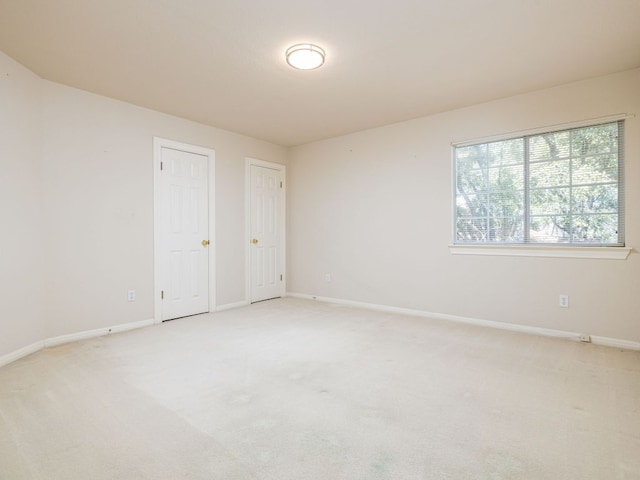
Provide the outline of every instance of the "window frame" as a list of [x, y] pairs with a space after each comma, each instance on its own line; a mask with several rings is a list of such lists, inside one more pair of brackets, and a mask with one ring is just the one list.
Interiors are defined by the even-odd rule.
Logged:
[[[624, 163], [625, 151], [624, 133], [625, 129], [625, 120], [635, 116], [623, 114], [567, 124], [556, 125], [482, 138], [451, 143], [452, 193], [452, 242], [448, 247], [452, 254], [474, 255], [523, 256], [584, 258], [626, 259], [632, 249], [627, 247], [624, 229], [625, 221]], [[523, 139], [524, 144], [528, 145], [528, 137], [608, 124], [618, 123], [618, 179], [617, 183], [618, 197], [617, 219], [618, 223], [618, 241], [614, 244], [582, 243], [547, 243], [525, 242], [516, 243], [484, 242], [458, 242], [457, 237], [457, 191], [458, 185], [456, 148], [516, 139]], [[524, 161], [525, 165], [526, 197], [523, 202], [529, 202], [529, 160], [527, 151]], [[524, 227], [529, 228], [530, 205], [523, 205], [525, 212]], [[529, 238], [530, 232], [525, 232], [525, 239]]]

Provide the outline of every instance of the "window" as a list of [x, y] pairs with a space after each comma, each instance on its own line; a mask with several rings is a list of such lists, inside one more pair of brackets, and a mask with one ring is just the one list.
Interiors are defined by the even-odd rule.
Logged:
[[455, 195], [455, 244], [528, 244], [553, 245], [624, 246], [623, 155], [623, 134], [624, 120], [584, 127], [524, 136], [497, 141], [458, 146], [454, 148], [456, 190]]

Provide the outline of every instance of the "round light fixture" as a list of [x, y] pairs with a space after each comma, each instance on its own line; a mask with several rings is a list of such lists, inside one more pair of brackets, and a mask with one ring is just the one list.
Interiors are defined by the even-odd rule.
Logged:
[[306, 43], [308, 44], [297, 44], [287, 49], [286, 54], [287, 63], [291, 66], [298, 69], [307, 70], [315, 69], [323, 65], [325, 60], [325, 51], [321, 48], [315, 45]]

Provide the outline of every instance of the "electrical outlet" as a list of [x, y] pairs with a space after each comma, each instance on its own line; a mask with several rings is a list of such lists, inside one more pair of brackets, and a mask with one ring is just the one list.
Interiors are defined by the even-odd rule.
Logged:
[[127, 300], [130, 302], [135, 301], [136, 299], [136, 291], [134, 290], [128, 290], [127, 296]]
[[330, 273], [326, 273], [324, 276], [325, 282], [330, 283], [331, 281], [331, 275]]
[[559, 306], [564, 308], [568, 308], [569, 306], [569, 296], [565, 294], [561, 294], [559, 297]]
[[587, 343], [591, 343], [591, 339], [590, 335], [584, 334], [580, 334], [579, 338], [581, 342]]

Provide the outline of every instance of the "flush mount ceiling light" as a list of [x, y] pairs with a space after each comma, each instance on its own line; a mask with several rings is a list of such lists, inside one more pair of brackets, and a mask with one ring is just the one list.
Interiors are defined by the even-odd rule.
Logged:
[[323, 65], [325, 58], [325, 51], [321, 48], [315, 45], [306, 43], [308, 44], [297, 44], [287, 49], [286, 54], [287, 63], [291, 66], [298, 69], [307, 70], [315, 69]]

